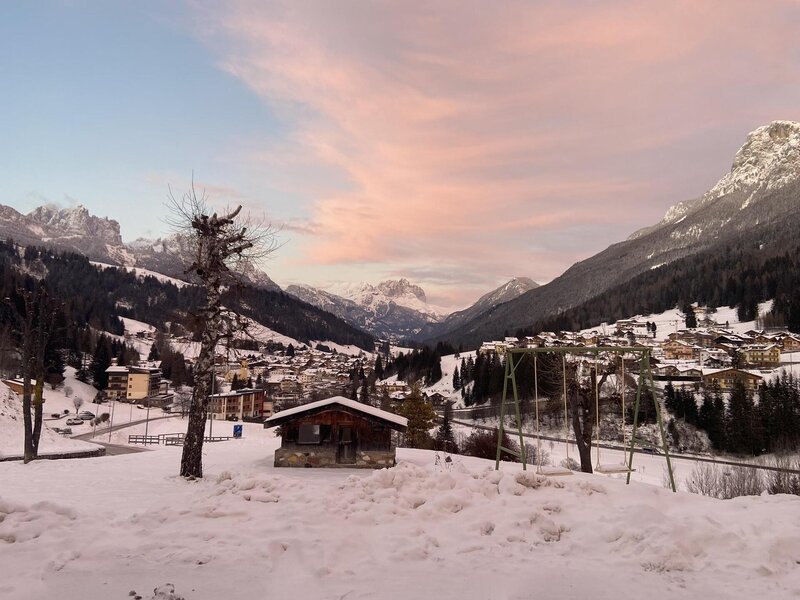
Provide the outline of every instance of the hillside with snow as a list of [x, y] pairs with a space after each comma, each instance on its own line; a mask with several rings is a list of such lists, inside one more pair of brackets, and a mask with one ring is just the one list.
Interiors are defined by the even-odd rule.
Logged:
[[[55, 392], [49, 389], [44, 392], [45, 403], [43, 411], [44, 421], [41, 434], [39, 448], [39, 455], [43, 457], [50, 455], [93, 451], [98, 449], [97, 445], [82, 441], [70, 439], [54, 431], [52, 427], [63, 427], [65, 419], [54, 420], [50, 418], [51, 413], [56, 412], [60, 413], [64, 410], [75, 411], [71, 400], [67, 402], [59, 401], [63, 397], [63, 391]], [[24, 450], [24, 436], [22, 402], [21, 396], [17, 395], [6, 384], [0, 383], [0, 460], [15, 457], [22, 457]], [[89, 402], [92, 398], [86, 397], [84, 408], [90, 408]], [[0, 487], [0, 499], [3, 491]]]
[[731, 170], [699, 199], [676, 203], [659, 223], [639, 230], [624, 241], [612, 245], [601, 252], [572, 266], [556, 279], [479, 315], [449, 331], [434, 331], [429, 341], [443, 340], [473, 344], [554, 318], [570, 310], [589, 310], [589, 304], [606, 292], [624, 297], [626, 289], [636, 292], [652, 287], [651, 297], [669, 285], [671, 278], [679, 278], [679, 283], [699, 287], [713, 275], [693, 268], [716, 258], [721, 261], [735, 252], [746, 253], [749, 268], [760, 270], [771, 260], [778, 260], [788, 252], [794, 253], [800, 217], [800, 122], [775, 121], [751, 132], [734, 158]]

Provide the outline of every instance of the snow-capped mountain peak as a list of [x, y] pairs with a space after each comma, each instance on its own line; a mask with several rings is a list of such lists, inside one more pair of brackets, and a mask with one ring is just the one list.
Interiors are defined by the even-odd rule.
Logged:
[[655, 225], [643, 228], [633, 233], [628, 239], [635, 240], [664, 227], [680, 224], [683, 230], [672, 232], [675, 237], [683, 238], [687, 236], [697, 238], [712, 225], [719, 225], [724, 219], [731, 220], [730, 207], [726, 207], [727, 214], [710, 224], [707, 216], [702, 223], [688, 223], [702, 211], [714, 210], [712, 206], [723, 198], [736, 198], [735, 210], [743, 210], [769, 196], [772, 192], [800, 180], [800, 123], [791, 121], [774, 121], [767, 125], [760, 127], [748, 134], [745, 142], [735, 155], [730, 172], [726, 174], [708, 191], [699, 198], [679, 202], [668, 209], [663, 219]]
[[447, 311], [441, 308], [428, 305], [425, 291], [419, 286], [410, 282], [404, 278], [396, 280], [386, 280], [374, 285], [364, 282], [335, 284], [326, 288], [328, 292], [352, 301], [364, 307], [387, 305], [391, 303], [407, 308], [427, 316], [429, 320], [439, 320]]
[[797, 179], [800, 172], [800, 123], [791, 121], [774, 121], [768, 125], [760, 127], [749, 134], [744, 144], [735, 155], [731, 170], [710, 190], [702, 197], [705, 202], [739, 190], [758, 189], [770, 190], [779, 188]]
[[333, 313], [351, 324], [364, 329], [378, 336], [398, 339], [418, 335], [426, 325], [441, 320], [442, 311], [427, 304], [424, 290], [405, 279], [383, 281], [376, 285], [363, 282], [335, 284], [324, 290], [305, 285], [292, 285], [286, 288], [286, 292], [308, 303]]
[[46, 205], [38, 207], [26, 215], [26, 219], [34, 228], [39, 230], [44, 240], [90, 236], [94, 241], [114, 245], [121, 245], [122, 241], [119, 224], [116, 220], [92, 216], [84, 206], [80, 204], [72, 208], [60, 209], [51, 205]]
[[405, 277], [398, 280], [387, 280], [380, 283], [375, 287], [388, 297], [395, 299], [402, 299], [412, 296], [421, 302], [427, 304], [427, 299], [424, 291], [420, 286], [410, 283]]

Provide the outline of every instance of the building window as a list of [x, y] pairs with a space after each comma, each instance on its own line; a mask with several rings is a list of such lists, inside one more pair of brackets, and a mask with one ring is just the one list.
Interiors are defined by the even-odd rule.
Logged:
[[299, 427], [298, 444], [318, 444], [321, 442], [320, 425], [316, 424], [301, 424]]

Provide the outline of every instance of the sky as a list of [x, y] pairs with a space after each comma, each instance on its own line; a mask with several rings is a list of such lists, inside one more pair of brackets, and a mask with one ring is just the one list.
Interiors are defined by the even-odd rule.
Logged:
[[671, 204], [701, 195], [727, 171], [748, 132], [775, 119], [800, 120], [800, 4], [796, 0], [748, 1], [514, 1], [252, 1], [118, 2], [66, 0], [46, 2], [5, 2], [0, 5], [0, 202], [25, 212], [46, 202], [67, 208], [81, 203], [94, 214], [119, 220], [124, 240], [169, 235], [167, 193], [183, 194], [192, 178], [216, 206], [242, 204], [248, 213], [277, 227], [280, 247], [262, 266], [280, 284], [303, 283], [324, 287], [338, 283], [406, 277], [424, 287], [432, 304], [459, 309], [515, 275], [549, 282], [574, 263], [659, 220]]

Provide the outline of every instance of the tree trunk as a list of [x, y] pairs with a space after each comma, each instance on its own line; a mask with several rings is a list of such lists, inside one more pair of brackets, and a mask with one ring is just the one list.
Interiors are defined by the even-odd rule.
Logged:
[[571, 419], [580, 459], [581, 471], [587, 473], [593, 473], [591, 455], [592, 443], [593, 421], [592, 411], [590, 409], [591, 404], [580, 390], [573, 391], [573, 400], [571, 403]]
[[33, 445], [33, 433], [31, 409], [32, 405], [32, 386], [31, 382], [34, 358], [34, 300], [29, 296], [25, 296], [25, 319], [23, 331], [22, 350], [22, 368], [23, 390], [22, 400], [24, 435], [23, 458], [25, 464], [35, 459], [35, 451]]
[[188, 425], [183, 447], [180, 472], [180, 476], [199, 478], [203, 477], [202, 462], [202, 455], [210, 389], [211, 378], [216, 376], [214, 367], [216, 348], [220, 335], [221, 292], [217, 280], [216, 285], [207, 285], [206, 290], [208, 301], [203, 312], [207, 319], [202, 332], [200, 351], [196, 362], [194, 374], [194, 391], [190, 405]]
[[38, 303], [39, 315], [36, 333], [35, 366], [33, 370], [35, 377], [33, 400], [34, 419], [31, 438], [31, 445], [34, 459], [38, 457], [38, 451], [42, 425], [43, 401], [43, 389], [46, 372], [45, 361], [46, 348], [51, 332], [50, 330], [53, 324], [54, 316], [47, 304], [47, 297], [43, 289], [40, 294]]
[[24, 463], [28, 463], [36, 458], [33, 442], [33, 431], [31, 410], [32, 404], [31, 395], [32, 397], [32, 391], [29, 371], [23, 375], [23, 393], [22, 404], [23, 414], [24, 436], [24, 450], [23, 459]]
[[33, 452], [33, 459], [38, 458], [38, 452], [43, 420], [43, 386], [44, 384], [43, 373], [37, 379], [34, 387], [33, 404], [34, 415], [33, 416], [33, 426], [31, 443]]

